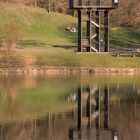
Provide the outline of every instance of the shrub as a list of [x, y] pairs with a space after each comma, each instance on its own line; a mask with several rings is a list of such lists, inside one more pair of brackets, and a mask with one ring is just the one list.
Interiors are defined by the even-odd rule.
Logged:
[[3, 37], [3, 47], [6, 47], [6, 50], [9, 52], [14, 51], [16, 47], [19, 40], [21, 39], [22, 35], [20, 28], [14, 23], [7, 23], [9, 24], [5, 24], [4, 28]]

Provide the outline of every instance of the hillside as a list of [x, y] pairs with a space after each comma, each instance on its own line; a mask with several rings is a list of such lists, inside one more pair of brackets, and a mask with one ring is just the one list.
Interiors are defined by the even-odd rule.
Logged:
[[[45, 10], [40, 8], [35, 8], [17, 4], [13, 4], [7, 3], [9, 4], [0, 4], [0, 36], [2, 40], [3, 35], [3, 31], [5, 24], [12, 22], [17, 24], [21, 28], [23, 36], [21, 41], [18, 44], [18, 51], [11, 56], [7, 58], [5, 52], [0, 51], [0, 68], [32, 66], [38, 67], [43, 66], [57, 66], [92, 67], [140, 67], [140, 58], [124, 57], [119, 59], [110, 55], [92, 54], [84, 55], [86, 54], [77, 55], [74, 50], [76, 49], [77, 39], [77, 33], [71, 33], [65, 30], [69, 26], [76, 25], [77, 19], [72, 17], [68, 15], [56, 13], [49, 13]], [[120, 47], [131, 47], [140, 48], [140, 33], [136, 32], [132, 29], [116, 28], [111, 28], [111, 34], [110, 32], [111, 42], [111, 46]]]
[[0, 5], [0, 34], [2, 37], [1, 30], [3, 29], [4, 25], [10, 22], [15, 23], [20, 27], [23, 33], [23, 40], [19, 45], [26, 47], [29, 45], [29, 46], [33, 46], [37, 47], [40, 46], [45, 47], [51, 45], [66, 45], [68, 44], [73, 45], [75, 39], [72, 38], [76, 37], [76, 36], [69, 32], [65, 30], [67, 27], [72, 25], [74, 19], [70, 16], [57, 13], [48, 13], [46, 10], [39, 8], [28, 7], [21, 4], [3, 4], [5, 5]]
[[[21, 4], [8, 4], [10, 3], [1, 5], [0, 6], [0, 36], [2, 36], [2, 34], [1, 30], [3, 29], [4, 25], [10, 22], [16, 23], [22, 30], [23, 34], [23, 39], [20, 43], [19, 45], [24, 47], [33, 46], [38, 47], [38, 46], [42, 47], [51, 46], [49, 45], [60, 46], [71, 46], [76, 45], [77, 38], [76, 40], [77, 35], [75, 33], [71, 33], [65, 30], [68, 26], [71, 26], [76, 25], [77, 19], [72, 17], [71, 16], [57, 13], [48, 13], [45, 9], [29, 7], [26, 6]], [[140, 46], [140, 33], [136, 32], [134, 32], [131, 28], [131, 30], [126, 29], [116, 28], [111, 30], [111, 43], [114, 44], [126, 46], [133, 46], [137, 47]]]

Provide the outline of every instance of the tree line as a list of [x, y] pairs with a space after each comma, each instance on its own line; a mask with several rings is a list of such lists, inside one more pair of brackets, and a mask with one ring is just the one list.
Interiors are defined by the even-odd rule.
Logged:
[[[111, 22], [113, 26], [131, 27], [140, 28], [140, 4], [139, 0], [120, 0], [119, 4], [119, 8], [116, 10], [112, 11], [110, 17], [111, 15]], [[17, 2], [22, 3], [26, 5], [31, 6], [45, 8], [48, 12], [52, 11], [52, 12], [69, 13], [69, 0], [0, 0], [0, 2]]]
[[140, 1], [138, 0], [120, 0], [119, 7], [117, 10], [112, 11], [111, 16], [111, 18], [112, 16], [111, 21], [114, 26], [131, 27], [134, 27], [138, 29], [140, 29]]

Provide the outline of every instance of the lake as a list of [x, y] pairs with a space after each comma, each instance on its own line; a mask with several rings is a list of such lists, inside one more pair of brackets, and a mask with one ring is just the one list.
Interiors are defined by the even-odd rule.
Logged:
[[35, 75], [26, 75], [28, 76], [20, 75], [1, 75], [0, 78], [0, 140], [140, 140], [140, 76], [136, 75], [66, 75]]

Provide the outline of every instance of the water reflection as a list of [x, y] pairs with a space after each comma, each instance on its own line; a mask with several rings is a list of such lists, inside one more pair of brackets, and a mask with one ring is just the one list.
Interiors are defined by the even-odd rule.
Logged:
[[[79, 140], [85, 139], [90, 140], [94, 138], [94, 139], [99, 140], [101, 139], [101, 137], [105, 139], [103, 140], [110, 140], [108, 139], [114, 140], [118, 140], [118, 130], [114, 128], [111, 128], [109, 124], [109, 87], [107, 86], [104, 87], [103, 94], [102, 93], [103, 97], [102, 99], [100, 87], [99, 85], [97, 89], [92, 88], [92, 86], [87, 87], [85, 88], [81, 86], [81, 87], [78, 88], [78, 111], [78, 116], [77, 123], [78, 123], [76, 128], [70, 128], [69, 133], [69, 138], [72, 140], [78, 139]], [[85, 107], [82, 106], [86, 105], [85, 106]]]
[[91, 77], [51, 77], [39, 76], [35, 77], [29, 76], [12, 76], [6, 77], [2, 76], [4, 77], [0, 77], [0, 140], [89, 140], [93, 139], [98, 140], [139, 140], [140, 136], [140, 78], [126, 77], [118, 79], [113, 77], [97, 77], [99, 76]]

